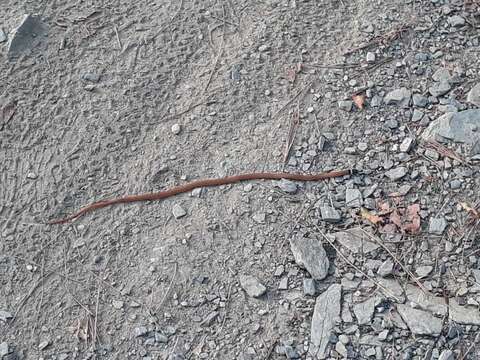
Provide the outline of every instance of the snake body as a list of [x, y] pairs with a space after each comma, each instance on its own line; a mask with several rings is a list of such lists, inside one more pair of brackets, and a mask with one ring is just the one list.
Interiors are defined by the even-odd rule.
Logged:
[[178, 194], [188, 192], [196, 188], [210, 187], [231, 184], [243, 181], [252, 180], [277, 180], [284, 179], [298, 181], [318, 181], [352, 174], [352, 170], [342, 170], [313, 174], [277, 173], [271, 172], [247, 173], [219, 178], [205, 179], [197, 180], [162, 191], [135, 195], [131, 195], [104, 200], [95, 202], [81, 209], [77, 212], [67, 217], [55, 220], [49, 221], [48, 224], [62, 224], [75, 219], [91, 211], [116, 204], [146, 201], [153, 201], [163, 199], [174, 196]]

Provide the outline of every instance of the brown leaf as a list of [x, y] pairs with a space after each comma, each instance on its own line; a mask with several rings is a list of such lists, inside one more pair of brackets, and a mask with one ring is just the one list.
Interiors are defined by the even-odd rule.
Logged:
[[360, 213], [362, 218], [367, 220], [376, 225], [376, 224], [384, 222], [383, 221], [383, 220], [380, 216], [372, 214], [373, 213], [368, 212], [365, 208], [361, 208], [361, 212]]
[[480, 219], [480, 215], [479, 211], [478, 211], [472, 207], [467, 204], [466, 202], [459, 203], [465, 211], [466, 211], [475, 217]]
[[406, 216], [409, 223], [405, 224], [402, 228], [407, 232], [414, 233], [418, 233], [420, 229], [420, 223], [421, 223], [419, 214], [420, 208], [421, 207], [417, 204], [412, 204], [407, 207]]
[[293, 83], [295, 81], [297, 73], [294, 68], [291, 68], [287, 69], [287, 78], [289, 81]]
[[352, 99], [355, 104], [359, 109], [363, 109], [364, 107], [365, 99], [365, 95], [361, 94], [357, 94], [352, 96]]
[[400, 215], [397, 210], [394, 210], [391, 214], [389, 218], [391, 222], [397, 226], [397, 227], [401, 229], [402, 227], [402, 219]]

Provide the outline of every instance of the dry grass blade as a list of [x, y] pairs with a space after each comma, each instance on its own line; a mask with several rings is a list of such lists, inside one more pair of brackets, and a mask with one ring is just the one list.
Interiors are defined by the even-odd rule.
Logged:
[[462, 163], [462, 164], [469, 165], [468, 161], [467, 161], [461, 156], [454, 151], [439, 143], [433, 140], [427, 140], [429, 141], [425, 141], [424, 145], [434, 150], [445, 157], [448, 157], [454, 160], [456, 160]]

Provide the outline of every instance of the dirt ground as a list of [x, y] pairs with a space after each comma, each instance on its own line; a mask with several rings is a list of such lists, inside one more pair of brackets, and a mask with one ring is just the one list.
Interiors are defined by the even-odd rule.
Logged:
[[[343, 111], [336, 105], [371, 80], [389, 90], [400, 86], [423, 88], [425, 75], [388, 76], [388, 70], [410, 55], [432, 47], [441, 48], [445, 39], [435, 33], [419, 30], [428, 16], [433, 24], [441, 12], [435, 1], [276, 1], [189, 0], [169, 1], [63, 1], [22, 2], [5, 0], [0, 5], [0, 26], [7, 34], [19, 24], [23, 14], [38, 14], [49, 29], [41, 44], [15, 60], [7, 59], [8, 42], [0, 43], [0, 105], [6, 107], [0, 125], [0, 308], [14, 317], [0, 324], [0, 341], [9, 344], [9, 359], [136, 359], [285, 359], [277, 348], [284, 341], [307, 346], [315, 298], [303, 295], [304, 270], [295, 263], [288, 241], [294, 233], [311, 233], [310, 222], [328, 231], [347, 228], [358, 221], [352, 209], [342, 208], [343, 222], [333, 225], [319, 221], [318, 202], [342, 201], [340, 194], [353, 182], [351, 177], [311, 183], [298, 183], [299, 190], [292, 194], [278, 187], [278, 182], [262, 181], [206, 189], [161, 201], [116, 206], [98, 210], [66, 225], [45, 225], [46, 221], [71, 213], [93, 201], [120, 195], [157, 191], [189, 180], [263, 170], [313, 173], [337, 169], [366, 168], [376, 155], [346, 154], [345, 148], [364, 141], [372, 150], [379, 142], [397, 142], [381, 122], [396, 117], [401, 123], [410, 116], [407, 109], [384, 107]], [[394, 60], [373, 66], [344, 68], [332, 65], [363, 62], [367, 49], [355, 49], [378, 36], [385, 37], [373, 49]], [[453, 45], [442, 50], [464, 64], [478, 65], [478, 49], [452, 40]], [[239, 285], [239, 275], [254, 275], [269, 289], [263, 298], [251, 298]], [[319, 293], [341, 277], [343, 266], [332, 248], [326, 249], [333, 262], [330, 276], [317, 284]], [[283, 164], [289, 130], [298, 110], [300, 121], [289, 157], [299, 160]], [[381, 176], [383, 169], [370, 171], [369, 177], [387, 192], [397, 188]], [[439, 209], [443, 196], [425, 192], [414, 195]], [[463, 197], [478, 199], [478, 181], [467, 187]], [[327, 139], [324, 148], [304, 155], [320, 138]], [[407, 32], [389, 39], [388, 34], [406, 24]], [[281, 277], [288, 275], [288, 291], [278, 289]], [[413, 335], [404, 336], [404, 343], [419, 344]], [[178, 218], [173, 215], [180, 206], [187, 214]], [[401, 350], [388, 358], [401, 359]]]

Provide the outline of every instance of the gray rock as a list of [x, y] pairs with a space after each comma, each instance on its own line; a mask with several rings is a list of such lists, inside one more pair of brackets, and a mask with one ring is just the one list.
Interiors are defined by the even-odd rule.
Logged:
[[410, 103], [411, 95], [411, 91], [406, 88], [403, 87], [399, 89], [396, 89], [390, 92], [385, 96], [384, 101], [387, 105], [399, 105], [403, 107], [408, 107]]
[[454, 189], [458, 189], [461, 188], [462, 182], [460, 180], [456, 179], [455, 179], [450, 182], [450, 188], [456, 190]]
[[351, 111], [353, 106], [353, 102], [349, 100], [342, 100], [344, 101], [339, 101], [338, 104], [339, 109], [349, 112]]
[[282, 191], [293, 194], [297, 192], [298, 188], [297, 184], [294, 182], [286, 179], [282, 179], [276, 184]]
[[328, 274], [329, 264], [330, 266], [329, 260], [321, 242], [318, 238], [307, 238], [300, 235], [296, 235], [290, 239], [290, 246], [296, 262], [299, 266], [306, 269], [314, 280], [323, 280]]
[[401, 304], [397, 304], [397, 309], [400, 315], [407, 325], [412, 332], [417, 335], [429, 335], [436, 336], [440, 334], [442, 329], [442, 319], [435, 317], [428, 312], [411, 308], [410, 306]]
[[48, 340], [44, 340], [39, 343], [38, 348], [39, 350], [43, 350], [47, 348], [50, 344], [50, 341]]
[[341, 285], [333, 284], [327, 290], [317, 297], [311, 324], [311, 335], [309, 353], [314, 359], [325, 359], [328, 355], [328, 347], [330, 343], [330, 338], [333, 332], [334, 327], [341, 321], [340, 315], [341, 307], [341, 300], [342, 290]]
[[377, 300], [373, 297], [361, 303], [354, 305], [353, 310], [354, 313], [357, 319], [357, 323], [360, 325], [366, 325], [370, 324], [375, 310], [375, 306], [377, 302]]
[[390, 170], [385, 173], [386, 176], [391, 180], [396, 181], [401, 179], [408, 173], [408, 169], [405, 167], [399, 167]]
[[445, 218], [441, 217], [437, 218], [430, 218], [429, 226], [428, 231], [431, 234], [438, 235], [442, 235], [448, 224]]
[[446, 94], [451, 90], [451, 86], [449, 82], [447, 81], [440, 81], [442, 82], [435, 83], [431, 86], [429, 88], [429, 92], [432, 96], [437, 97], [442, 96]]
[[382, 97], [378, 95], [374, 95], [371, 101], [370, 105], [373, 107], [378, 107], [382, 104], [383, 100], [383, 98]]
[[168, 338], [167, 336], [162, 334], [158, 332], [155, 332], [154, 337], [156, 343], [168, 343]]
[[200, 325], [204, 327], [208, 327], [212, 325], [219, 314], [220, 313], [216, 311], [212, 311], [201, 321]]
[[432, 75], [432, 79], [436, 82], [440, 82], [444, 81], [449, 82], [451, 81], [452, 77], [449, 70], [445, 68], [440, 68]]
[[93, 73], [85, 73], [82, 75], [82, 79], [86, 81], [89, 81], [94, 83], [98, 83], [100, 79], [100, 75]]
[[342, 342], [338, 341], [335, 346], [335, 351], [339, 354], [344, 358], [347, 358], [348, 356], [348, 351], [346, 347]]
[[459, 27], [465, 25], [465, 19], [462, 17], [458, 15], [454, 15], [450, 17], [447, 20], [450, 26], [455, 27]]
[[393, 274], [393, 269], [394, 265], [392, 261], [393, 260], [387, 259], [381, 264], [377, 271], [377, 274], [383, 277], [386, 277]]
[[175, 135], [179, 135], [181, 131], [181, 125], [177, 123], [176, 123], [171, 126], [171, 132]]
[[434, 267], [430, 266], [426, 265], [427, 266], [421, 266], [417, 267], [415, 271], [418, 276], [419, 279], [421, 279], [427, 276], [432, 272], [433, 268]]
[[0, 321], [6, 322], [7, 321], [13, 318], [13, 316], [11, 312], [3, 310], [0, 310]]
[[462, 306], [452, 297], [449, 301], [449, 319], [459, 324], [468, 325], [480, 325], [480, 313], [478, 307], [472, 306]]
[[144, 336], [148, 333], [148, 329], [144, 326], [140, 326], [135, 328], [134, 329], [134, 336], [136, 337], [140, 337]]
[[345, 345], [349, 344], [350, 343], [350, 339], [347, 335], [343, 334], [341, 334], [338, 336], [338, 340]]
[[181, 207], [180, 205], [176, 204], [174, 204], [172, 209], [172, 213], [175, 218], [178, 219], [183, 217], [187, 214], [186, 210]]
[[425, 156], [435, 161], [438, 161], [440, 156], [439, 155], [435, 150], [431, 149], [426, 149], [424, 153]]
[[3, 342], [1, 343], [0, 344], [0, 359], [2, 359], [2, 357], [8, 354], [9, 354], [9, 346], [7, 342]]
[[287, 345], [283, 348], [285, 349], [285, 354], [287, 359], [300, 359], [301, 357], [297, 350], [293, 347], [289, 345]]
[[414, 139], [410, 137], [406, 137], [402, 142], [399, 147], [400, 151], [403, 152], [408, 153], [411, 149], [413, 145], [414, 141]]
[[346, 189], [346, 196], [345, 194], [346, 202], [346, 207], [357, 208], [361, 206], [362, 206], [363, 202], [362, 194], [360, 190], [356, 189]]
[[422, 137], [425, 140], [435, 139], [436, 136], [462, 143], [472, 145], [479, 141], [480, 141], [480, 120], [480, 109], [470, 109], [465, 111], [447, 113], [430, 123], [427, 129], [423, 132]]
[[316, 292], [315, 281], [314, 279], [310, 278], [305, 278], [303, 281], [303, 287], [304, 293], [305, 295], [314, 296]]
[[387, 278], [382, 278], [375, 278], [379, 285], [379, 291], [387, 298], [399, 303], [404, 303], [405, 300], [404, 291], [400, 284], [396, 280]]
[[446, 349], [448, 350], [443, 350], [438, 358], [438, 360], [455, 360], [455, 356], [453, 352], [453, 351]]
[[0, 28], [0, 43], [5, 42], [7, 39], [7, 37], [4, 31], [2, 31], [4, 30]]
[[413, 285], [407, 285], [405, 289], [405, 294], [407, 298], [411, 305], [418, 309], [424, 310], [430, 312], [435, 315], [445, 316], [447, 314], [448, 308], [444, 298], [442, 297], [438, 297]]
[[283, 277], [280, 281], [278, 288], [280, 290], [287, 290], [288, 288], [288, 277]]
[[428, 102], [428, 98], [419, 94], [414, 94], [412, 98], [413, 102], [413, 103], [415, 106], [424, 108], [427, 106]]
[[32, 50], [44, 40], [48, 30], [46, 24], [41, 21], [39, 17], [25, 14], [19, 26], [13, 30], [9, 38], [8, 47], [8, 57], [11, 59], [15, 58], [28, 51]]
[[473, 87], [468, 93], [467, 97], [467, 101], [472, 104], [478, 107], [480, 107], [480, 83], [479, 83]]
[[335, 208], [328, 206], [323, 206], [320, 208], [321, 212], [321, 216], [323, 221], [334, 223], [341, 221], [341, 215]]
[[371, 52], [367, 52], [366, 59], [367, 62], [371, 63], [375, 62], [376, 58], [375, 53]]
[[395, 119], [390, 119], [388, 120], [387, 120], [385, 124], [386, 124], [387, 127], [393, 130], [397, 128], [398, 128], [399, 124], [397, 120]]
[[244, 289], [249, 296], [257, 298], [260, 297], [266, 293], [267, 289], [256, 277], [249, 275], [240, 275], [239, 279], [241, 287]]
[[330, 238], [334, 241], [337, 241], [340, 245], [348, 250], [353, 253], [369, 253], [379, 248], [379, 246], [377, 243], [373, 242], [372, 238], [376, 238], [375, 236], [370, 234], [367, 230], [363, 230], [360, 228], [353, 228], [343, 231], [342, 231], [327, 235]]
[[411, 120], [413, 121], [411, 122], [417, 122], [421, 120], [424, 116], [424, 112], [420, 111], [416, 109], [413, 112]]

